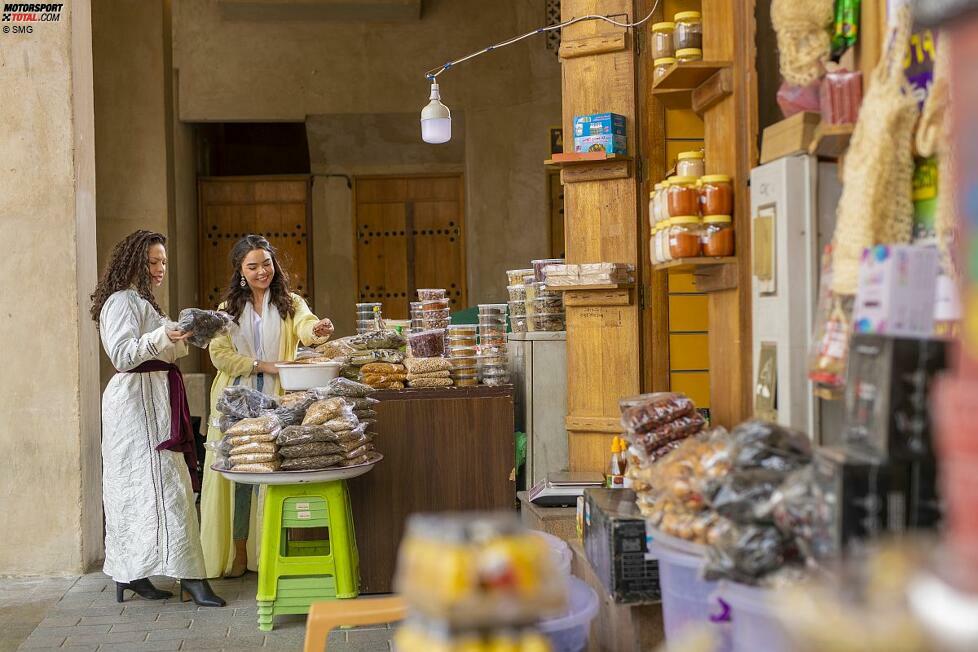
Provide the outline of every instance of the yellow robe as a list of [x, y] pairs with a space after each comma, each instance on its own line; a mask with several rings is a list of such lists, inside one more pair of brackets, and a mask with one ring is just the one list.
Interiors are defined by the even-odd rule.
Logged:
[[[220, 577], [229, 572], [234, 560], [233, 522], [234, 506], [234, 484], [210, 468], [213, 463], [214, 452], [208, 451], [205, 460], [204, 477], [201, 494], [201, 543], [203, 549], [206, 577], [211, 578]], [[209, 344], [210, 357], [218, 372], [211, 387], [210, 402], [210, 414], [206, 441], [219, 441], [223, 436], [217, 424], [221, 415], [215, 407], [223, 391], [239, 376], [249, 376], [253, 370], [253, 359], [237, 352], [229, 335], [222, 335]], [[292, 294], [295, 316], [283, 319], [278, 361], [290, 361], [295, 359], [299, 343], [311, 347], [317, 340], [312, 330], [318, 320], [301, 297]], [[248, 568], [257, 571], [257, 499], [252, 504], [248, 544]]]

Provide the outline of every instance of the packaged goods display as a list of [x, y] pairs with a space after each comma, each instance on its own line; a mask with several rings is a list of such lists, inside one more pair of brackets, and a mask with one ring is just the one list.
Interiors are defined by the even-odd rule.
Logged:
[[523, 316], [512, 317], [510, 321], [511, 331], [515, 333], [524, 333], [528, 331], [528, 322], [527, 318], [524, 314]]
[[227, 430], [224, 434], [230, 437], [235, 437], [268, 433], [274, 433], [281, 429], [282, 425], [278, 418], [271, 414], [267, 414], [263, 416], [243, 419], [239, 421]]
[[447, 290], [443, 289], [418, 289], [417, 294], [419, 302], [425, 303], [423, 302], [442, 300], [446, 300], [446, 305], [443, 307], [448, 307], [447, 302], [448, 295], [447, 294]]
[[706, 215], [703, 220], [704, 226], [701, 232], [702, 250], [703, 255], [711, 257], [725, 257], [734, 255], [735, 247], [735, 239], [731, 215]]
[[705, 175], [705, 156], [704, 152], [699, 150], [682, 152], [677, 156], [676, 175], [679, 177], [699, 179]]
[[677, 13], [674, 17], [674, 45], [677, 52], [686, 49], [695, 48], [700, 50], [703, 46], [703, 33], [702, 16], [700, 12], [690, 11]]
[[508, 303], [510, 318], [516, 318], [525, 317], [527, 313], [525, 298], [522, 300]]
[[243, 386], [232, 386], [225, 389], [217, 403], [217, 410], [223, 415], [238, 420], [246, 418], [259, 416], [262, 412], [278, 407], [278, 403], [272, 398], [262, 393]]
[[442, 621], [454, 628], [526, 624], [540, 618], [560, 613], [566, 605], [566, 583], [558, 573], [546, 542], [542, 538], [523, 530], [515, 517], [508, 515], [435, 514], [410, 517], [400, 551], [395, 586], [415, 610], [429, 618]]
[[445, 338], [445, 329], [430, 329], [416, 333], [413, 333], [408, 336], [408, 342], [413, 358], [433, 358], [440, 357], [444, 354]]
[[382, 303], [356, 303], [357, 323], [357, 329], [358, 335], [372, 331], [384, 330], [384, 324], [382, 316]]
[[347, 357], [347, 362], [352, 365], [361, 367], [372, 363], [383, 362], [394, 364], [401, 363], [405, 356], [401, 351], [394, 349], [374, 349], [365, 351], [358, 351], [353, 353]]
[[451, 370], [452, 363], [449, 359], [440, 357], [432, 357], [426, 358], [417, 357], [413, 358], [409, 358], [405, 360], [405, 365], [409, 373], [414, 374], [421, 374], [447, 370]]
[[190, 308], [180, 311], [175, 329], [192, 334], [186, 341], [191, 344], [200, 348], [207, 348], [214, 338], [227, 333], [233, 322], [231, 316], [222, 311], [214, 311], [195, 308]]
[[407, 373], [405, 378], [409, 381], [428, 378], [428, 379], [439, 378], [451, 378], [452, 371], [444, 370], [426, 373], [415, 374]]
[[525, 269], [509, 270], [507, 273], [508, 285], [512, 286], [519, 285], [523, 285], [525, 277], [534, 275], [534, 271], [531, 267]]
[[528, 330], [531, 332], [558, 332], [566, 330], [566, 317], [564, 312], [556, 312], [554, 313], [535, 313], [528, 316]]
[[675, 55], [674, 32], [676, 26], [674, 22], [659, 22], [652, 25], [652, 52], [653, 60], [671, 57]]
[[332, 431], [324, 425], [304, 426], [292, 426], [285, 428], [277, 435], [276, 440], [280, 447], [292, 445], [301, 445], [311, 443], [326, 442], [338, 444], [346, 444], [357, 443], [363, 438], [365, 429], [362, 424], [356, 428], [346, 431]]
[[627, 154], [626, 121], [624, 116], [612, 113], [575, 116], [573, 121], [574, 137], [573, 135], [574, 152], [602, 152], [621, 155]]
[[547, 278], [546, 271], [547, 266], [552, 265], [565, 265], [565, 259], [539, 259], [531, 261], [533, 268], [534, 280], [539, 283], [545, 283]]
[[514, 302], [523, 302], [526, 298], [526, 289], [524, 284], [521, 281], [519, 284], [507, 286], [507, 290], [509, 295], [509, 299], [511, 307]]
[[841, 124], [853, 124], [857, 121], [862, 100], [863, 77], [861, 72], [850, 72], [846, 70], [827, 71], [821, 82], [820, 99], [821, 116], [823, 123], [836, 125]]
[[319, 425], [324, 424], [332, 419], [352, 414], [354, 409], [341, 397], [332, 397], [326, 399], [320, 400], [310, 405], [306, 412], [302, 425]]

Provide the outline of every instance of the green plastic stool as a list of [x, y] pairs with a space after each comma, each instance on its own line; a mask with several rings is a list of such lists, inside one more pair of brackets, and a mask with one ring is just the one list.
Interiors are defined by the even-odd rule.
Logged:
[[[357, 598], [359, 590], [359, 562], [348, 490], [344, 480], [324, 483], [293, 485], [270, 485], [266, 487], [263, 509], [263, 528], [260, 555], [257, 600], [259, 630], [271, 632], [275, 615], [307, 614], [312, 603], [325, 600]], [[314, 541], [288, 541], [287, 529], [329, 528], [329, 539]]]

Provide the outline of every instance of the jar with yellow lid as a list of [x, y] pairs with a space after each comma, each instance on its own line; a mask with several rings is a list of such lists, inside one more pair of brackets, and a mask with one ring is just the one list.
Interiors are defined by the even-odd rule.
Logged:
[[657, 223], [661, 223], [669, 218], [668, 201], [668, 189], [670, 184], [668, 180], [661, 182], [660, 190], [656, 197], [657, 211]]
[[661, 222], [657, 238], [656, 246], [660, 263], [668, 262], [672, 259], [670, 253], [668, 238], [672, 222], [671, 223], [671, 218]]
[[664, 78], [670, 69], [677, 63], [677, 59], [673, 57], [664, 57], [666, 58], [655, 59], [653, 62], [653, 83], [657, 83]]
[[701, 231], [701, 238], [703, 255], [711, 257], [722, 257], [733, 256], [735, 248], [734, 232], [731, 215], [706, 215], [703, 220], [704, 226]]
[[671, 22], [660, 22], [652, 25], [652, 46], [653, 60], [665, 58], [670, 58], [675, 56], [674, 36], [675, 23]]
[[705, 155], [703, 151], [688, 151], [679, 153], [677, 163], [676, 170], [677, 176], [684, 177], [694, 177], [698, 179], [705, 174]]
[[696, 187], [697, 177], [675, 176], [670, 179], [668, 191], [668, 213], [670, 217], [677, 217], [693, 215], [699, 216], [699, 196]]
[[686, 48], [677, 51], [676, 58], [679, 64], [690, 63], [690, 62], [701, 61], [703, 58], [703, 54], [702, 49], [694, 48]]
[[700, 178], [700, 191], [702, 215], [732, 215], [734, 207], [733, 187], [731, 177], [727, 175], [707, 175]]
[[671, 225], [669, 231], [669, 251], [671, 260], [696, 257], [700, 256], [702, 248], [701, 239], [701, 226], [699, 217], [694, 215], [684, 215], [686, 216], [675, 217], [670, 220]]
[[702, 28], [702, 17], [700, 12], [695, 11], [679, 12], [674, 17], [674, 46], [677, 53], [681, 50], [686, 49], [697, 49], [702, 50], [703, 45]]

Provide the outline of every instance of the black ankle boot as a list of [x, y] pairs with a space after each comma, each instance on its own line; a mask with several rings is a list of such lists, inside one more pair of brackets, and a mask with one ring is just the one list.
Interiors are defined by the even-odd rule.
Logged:
[[141, 597], [148, 600], [161, 600], [173, 597], [172, 592], [157, 589], [148, 578], [144, 578], [131, 581], [128, 583], [122, 583], [116, 582], [116, 598], [119, 603], [124, 602], [124, 592], [128, 589]]
[[226, 602], [214, 593], [206, 579], [180, 579], [181, 597], [181, 601], [185, 602], [191, 599], [199, 606], [214, 607], [224, 607]]

